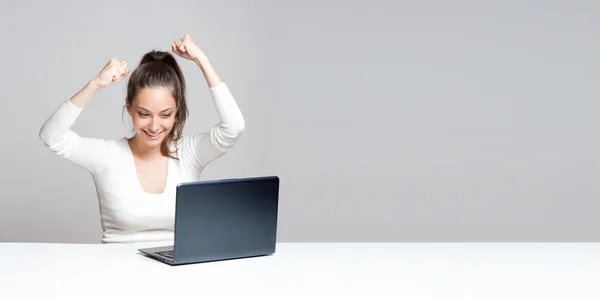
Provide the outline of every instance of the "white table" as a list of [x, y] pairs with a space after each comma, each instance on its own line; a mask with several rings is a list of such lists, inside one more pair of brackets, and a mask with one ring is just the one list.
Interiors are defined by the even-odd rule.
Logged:
[[108, 244], [0, 243], [0, 297], [344, 297], [351, 294], [357, 297], [504, 297], [600, 297], [600, 244], [582, 243], [400, 243], [278, 243], [277, 250], [273, 256], [233, 260], [171, 267], [138, 254], [139, 244]]

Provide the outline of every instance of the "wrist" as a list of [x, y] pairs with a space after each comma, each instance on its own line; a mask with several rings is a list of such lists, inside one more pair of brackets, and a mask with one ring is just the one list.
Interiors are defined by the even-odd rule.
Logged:
[[208, 59], [206, 55], [203, 53], [193, 59], [193, 60], [197, 65], [202, 67], [202, 66], [207, 64], [208, 63]]
[[92, 89], [97, 92], [104, 88], [97, 77], [93, 79], [88, 83], [88, 86], [92, 88]]

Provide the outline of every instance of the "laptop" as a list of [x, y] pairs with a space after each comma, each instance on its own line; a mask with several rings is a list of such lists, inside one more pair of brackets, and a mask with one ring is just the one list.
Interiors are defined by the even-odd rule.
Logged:
[[176, 202], [174, 234], [174, 241], [173, 246], [167, 246], [144, 248], [137, 249], [142, 254], [169, 265], [176, 265], [236, 259], [271, 255], [275, 253], [277, 228], [278, 210], [279, 180], [277, 176], [255, 177], [179, 183], [176, 189]]

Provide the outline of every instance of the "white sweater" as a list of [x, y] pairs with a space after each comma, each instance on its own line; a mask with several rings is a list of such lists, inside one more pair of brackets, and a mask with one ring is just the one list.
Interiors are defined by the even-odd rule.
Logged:
[[184, 136], [175, 146], [179, 146], [178, 156], [180, 160], [169, 159], [167, 180], [164, 192], [160, 194], [145, 193], [139, 182], [132, 153], [125, 137], [115, 140], [109, 140], [82, 137], [70, 129], [72, 125], [84, 109], [74, 105], [68, 100], [62, 103], [46, 121], [41, 128], [39, 136], [45, 145], [58, 155], [88, 171], [93, 177], [99, 202], [101, 222], [103, 232], [102, 243], [153, 242], [172, 242], [174, 234], [175, 192], [177, 183], [199, 180], [204, 167], [228, 151], [236, 142], [244, 129], [244, 118], [225, 83], [209, 88], [221, 121], [206, 132]]

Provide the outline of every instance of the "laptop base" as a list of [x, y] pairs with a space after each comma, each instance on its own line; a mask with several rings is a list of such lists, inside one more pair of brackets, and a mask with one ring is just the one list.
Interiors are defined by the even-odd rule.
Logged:
[[173, 265], [173, 261], [172, 254], [174, 250], [174, 246], [162, 246], [160, 247], [156, 247], [139, 249], [137, 250], [146, 256], [167, 264], [172, 265]]

